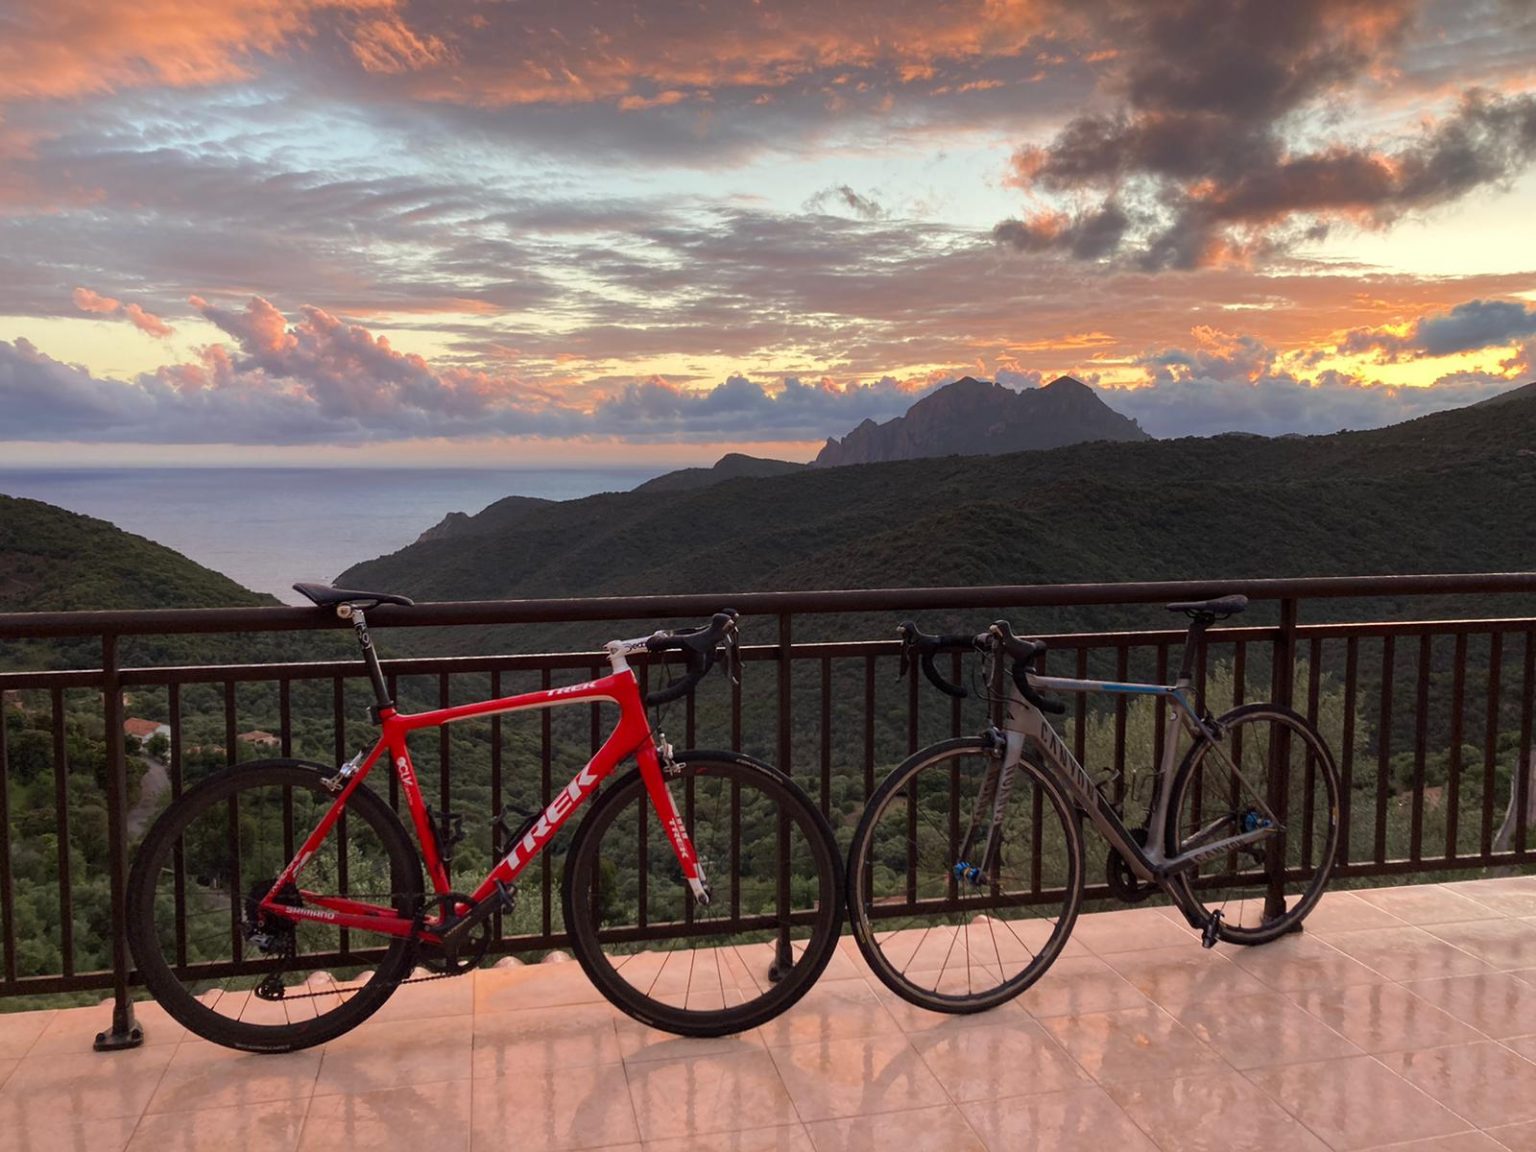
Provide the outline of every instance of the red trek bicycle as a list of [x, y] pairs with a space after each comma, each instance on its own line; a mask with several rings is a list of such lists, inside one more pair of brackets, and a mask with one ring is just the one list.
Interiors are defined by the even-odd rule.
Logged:
[[[602, 790], [570, 839], [564, 862], [562, 911], [572, 950], [592, 981], [615, 1006], [650, 1026], [684, 1035], [713, 1036], [756, 1027], [802, 997], [832, 957], [841, 924], [842, 863], [829, 825], [799, 787], [777, 769], [735, 752], [673, 750], [654, 738], [645, 708], [691, 693], [723, 650], [729, 667], [736, 644], [736, 614], [722, 611], [703, 627], [608, 643], [609, 675], [584, 683], [413, 714], [397, 711], [370, 639], [364, 613], [380, 603], [411, 605], [405, 597], [300, 583], [295, 589], [352, 623], [376, 697], [377, 744], [338, 768], [286, 759], [243, 764], [213, 773], [173, 801], [150, 828], [129, 877], [127, 935], [141, 978], [172, 1017], [205, 1039], [243, 1050], [280, 1053], [328, 1041], [363, 1022], [404, 982], [457, 975], [474, 968], [490, 946], [494, 912], [515, 913], [518, 877], [622, 762], [633, 755], [639, 766]], [[409, 734], [461, 720], [600, 701], [618, 705], [617, 725], [590, 761], [547, 805], [506, 837], [507, 851], [472, 892], [453, 892], [447, 864], [462, 832], [427, 808], [408, 749]], [[687, 675], [643, 699], [628, 656], [682, 652]], [[370, 775], [381, 760], [394, 769], [420, 852]]]

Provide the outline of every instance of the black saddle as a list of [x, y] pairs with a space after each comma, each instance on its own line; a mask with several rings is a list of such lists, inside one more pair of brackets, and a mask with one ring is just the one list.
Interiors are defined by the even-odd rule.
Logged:
[[1192, 617], [1205, 616], [1216, 618], [1222, 618], [1241, 613], [1247, 606], [1247, 597], [1239, 593], [1208, 600], [1170, 603], [1166, 605], [1168, 611], [1181, 612]]
[[386, 593], [341, 589], [321, 584], [297, 583], [291, 586], [318, 606], [329, 607], [344, 603], [366, 607], [371, 607], [381, 604], [393, 604], [411, 607], [415, 602], [407, 597]]

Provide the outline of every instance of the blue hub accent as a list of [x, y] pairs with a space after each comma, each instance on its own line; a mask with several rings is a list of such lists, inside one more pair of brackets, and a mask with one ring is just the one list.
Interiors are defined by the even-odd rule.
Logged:
[[965, 861], [960, 861], [953, 866], [953, 873], [958, 880], [968, 881], [974, 886], [980, 887], [984, 878], [980, 868]]
[[1271, 822], [1267, 819], [1261, 817], [1255, 812], [1251, 810], [1244, 813], [1242, 817], [1242, 831], [1246, 833], [1271, 826]]

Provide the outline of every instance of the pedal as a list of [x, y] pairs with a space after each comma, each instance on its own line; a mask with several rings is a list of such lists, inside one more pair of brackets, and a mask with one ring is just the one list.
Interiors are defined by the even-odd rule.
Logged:
[[1220, 927], [1223, 915], [1221, 910], [1213, 911], [1202, 930], [1202, 947], [1206, 949], [1213, 948], [1219, 939]]

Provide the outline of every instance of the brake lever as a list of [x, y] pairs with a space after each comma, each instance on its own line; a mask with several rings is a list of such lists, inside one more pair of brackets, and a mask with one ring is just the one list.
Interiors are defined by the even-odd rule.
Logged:
[[725, 638], [723, 646], [723, 661], [722, 672], [732, 685], [739, 686], [740, 682], [739, 668], [740, 666], [738, 649], [739, 645], [739, 633], [733, 628]]

